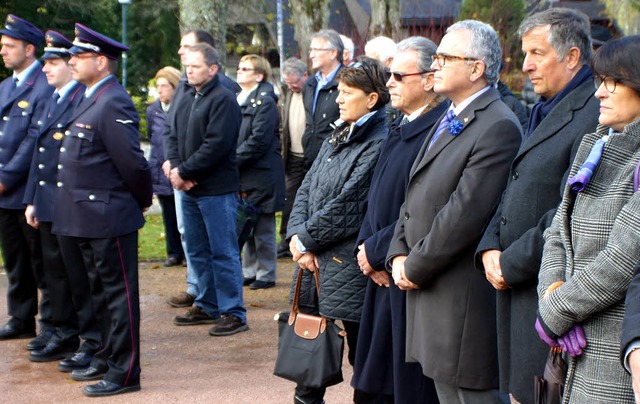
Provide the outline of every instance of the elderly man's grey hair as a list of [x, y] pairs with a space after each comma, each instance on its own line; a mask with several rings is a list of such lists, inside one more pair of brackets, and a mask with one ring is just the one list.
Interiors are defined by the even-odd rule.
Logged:
[[319, 38], [327, 41], [329, 48], [337, 50], [337, 58], [340, 63], [344, 62], [343, 61], [343, 56], [344, 46], [339, 33], [332, 29], [325, 29], [327, 30], [322, 30], [311, 35], [311, 40]]
[[300, 78], [307, 72], [307, 68], [306, 64], [299, 59], [294, 57], [291, 57], [283, 62], [282, 67], [282, 74], [288, 76], [295, 76]]
[[468, 55], [456, 55], [470, 57], [483, 61], [486, 66], [484, 76], [490, 86], [494, 84], [498, 81], [502, 52], [499, 39], [493, 27], [488, 24], [475, 20], [463, 20], [452, 25], [446, 30], [446, 33], [461, 30], [470, 31], [471, 42], [468, 45]]
[[405, 39], [398, 43], [396, 50], [398, 52], [409, 51], [407, 50], [416, 51], [418, 55], [418, 59], [417, 63], [419, 71], [424, 72], [429, 72], [431, 71], [430, 67], [432, 63], [432, 56], [436, 54], [437, 47], [434, 42], [426, 38], [419, 36], [414, 36]]
[[383, 36], [379, 36], [368, 41], [365, 45], [365, 53], [367, 56], [374, 57], [371, 55], [375, 55], [384, 65], [389, 59], [394, 57], [396, 52], [396, 43], [390, 38]]
[[537, 27], [544, 27], [548, 28], [548, 41], [558, 54], [559, 60], [564, 59], [572, 47], [577, 47], [580, 51], [580, 65], [588, 64], [591, 58], [592, 47], [589, 18], [582, 12], [577, 10], [565, 8], [552, 8], [531, 15], [525, 18], [518, 29], [518, 33], [521, 37]]

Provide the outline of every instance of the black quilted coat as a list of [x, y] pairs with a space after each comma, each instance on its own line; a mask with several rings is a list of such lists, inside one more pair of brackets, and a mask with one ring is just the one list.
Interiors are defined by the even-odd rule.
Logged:
[[320, 269], [321, 292], [318, 302], [311, 272], [305, 270], [300, 304], [311, 311], [318, 311], [326, 317], [358, 322], [360, 318], [367, 278], [361, 273], [352, 252], [363, 220], [370, 182], [379, 154], [381, 145], [388, 132], [385, 122], [385, 111], [381, 108], [361, 126], [355, 128], [348, 139], [349, 128], [346, 124], [339, 126], [323, 144], [317, 157], [297, 193], [288, 226], [287, 239], [297, 234], [304, 247], [317, 255]]

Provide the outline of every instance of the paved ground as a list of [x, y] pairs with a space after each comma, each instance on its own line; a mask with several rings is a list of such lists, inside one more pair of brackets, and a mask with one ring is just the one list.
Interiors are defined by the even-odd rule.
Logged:
[[[163, 268], [157, 263], [141, 263], [140, 287], [142, 319], [141, 330], [142, 391], [101, 399], [85, 398], [79, 390], [86, 384], [72, 381], [68, 375], [55, 370], [56, 363], [39, 364], [30, 362], [24, 346], [28, 340], [0, 341], [0, 403], [86, 403], [90, 402], [117, 403], [292, 403], [293, 383], [271, 375], [277, 349], [277, 326], [273, 318], [277, 312], [288, 309], [287, 299], [293, 266], [290, 260], [279, 260], [277, 286], [268, 290], [252, 291], [244, 288], [250, 330], [230, 337], [212, 337], [208, 335], [209, 326], [176, 327], [172, 323], [172, 318], [185, 310], [172, 308], [164, 303], [168, 297], [184, 289], [185, 267]], [[351, 376], [351, 368], [345, 361], [344, 372], [346, 382], [328, 389], [326, 403], [351, 403], [352, 390], [347, 383]], [[0, 297], [0, 325], [6, 322], [6, 299]], [[7, 284], [6, 276], [2, 273], [0, 277], [0, 296], [6, 296]]]

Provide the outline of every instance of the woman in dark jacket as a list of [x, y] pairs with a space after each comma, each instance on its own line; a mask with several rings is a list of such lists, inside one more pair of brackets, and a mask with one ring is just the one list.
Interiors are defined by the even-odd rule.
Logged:
[[[288, 237], [293, 258], [298, 264], [300, 270], [319, 271], [320, 283], [320, 298], [316, 299], [315, 284], [310, 272], [304, 272], [301, 297], [301, 309], [333, 319], [342, 320], [346, 332], [349, 349], [349, 361], [353, 364], [358, 328], [367, 278], [361, 274], [352, 250], [363, 219], [367, 196], [374, 168], [378, 158], [381, 144], [388, 132], [385, 122], [385, 106], [389, 98], [383, 66], [374, 59], [362, 57], [355, 63], [340, 71], [337, 77], [339, 94], [336, 101], [339, 105], [340, 117], [331, 136], [324, 142], [318, 155], [297, 193], [288, 226]], [[298, 385], [295, 392], [295, 403], [323, 403], [325, 388], [316, 389]]]
[[240, 192], [259, 212], [252, 232], [246, 240], [243, 250], [243, 271], [244, 283], [251, 289], [265, 289], [275, 286], [277, 257], [277, 251], [275, 221], [275, 212], [282, 209], [284, 205], [284, 167], [280, 152], [279, 133], [279, 112], [273, 88], [267, 81], [271, 74], [271, 68], [267, 60], [257, 55], [245, 55], [240, 60], [237, 71], [237, 81], [242, 89], [237, 98], [242, 111], [242, 119], [236, 152], [240, 175]]
[[151, 146], [149, 164], [152, 176], [153, 190], [158, 199], [162, 212], [165, 231], [167, 258], [164, 265], [169, 266], [181, 265], [184, 255], [180, 234], [178, 230], [174, 194], [171, 184], [162, 171], [162, 165], [164, 161], [163, 132], [164, 125], [173, 97], [176, 88], [181, 76], [179, 70], [169, 66], [159, 70], [155, 76], [158, 99], [148, 107], [146, 114], [147, 120], [147, 131]]

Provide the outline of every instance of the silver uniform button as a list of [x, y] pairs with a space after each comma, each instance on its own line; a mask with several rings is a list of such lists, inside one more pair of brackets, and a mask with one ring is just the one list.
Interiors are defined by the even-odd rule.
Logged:
[[76, 135], [80, 138], [84, 138], [85, 134], [84, 136], [84, 133], [81, 132]]
[[61, 147], [60, 150], [61, 153], [64, 153], [66, 151], [65, 147]]
[[64, 183], [63, 185], [63, 182], [57, 182], [57, 187], [61, 187], [59, 188], [63, 187]]
[[0, 136], [3, 136], [4, 134], [4, 132], [2, 131], [0, 131]]
[[5, 116], [1, 119], [3, 119], [3, 121], [9, 121], [9, 117], [7, 116]]
[[65, 135], [68, 136], [72, 133], [69, 131], [65, 131]]
[[64, 167], [63, 166], [62, 164], [58, 164], [57, 168], [60, 170]]
[[41, 153], [45, 152], [45, 148], [43, 147], [39, 147], [39, 149], [38, 149], [40, 153]]
[[42, 126], [43, 122], [44, 121], [39, 120], [38, 122], [37, 120], [37, 125], [40, 126]]
[[29, 114], [25, 111], [23, 111], [22, 114], [22, 116], [26, 116]]
[[90, 200], [95, 200], [96, 198], [96, 196], [92, 194], [90, 194], [89, 197]]
[[0, 168], [3, 168], [4, 166], [4, 164], [0, 163]]
[[40, 182], [39, 180], [39, 185], [42, 186], [43, 186], [47, 183], [45, 181], [41, 180]]
[[45, 167], [45, 165], [43, 164], [39, 164], [38, 167], [40, 169], [44, 169]]
[[57, 126], [57, 128], [62, 128], [63, 126], [63, 124], [59, 123]]

